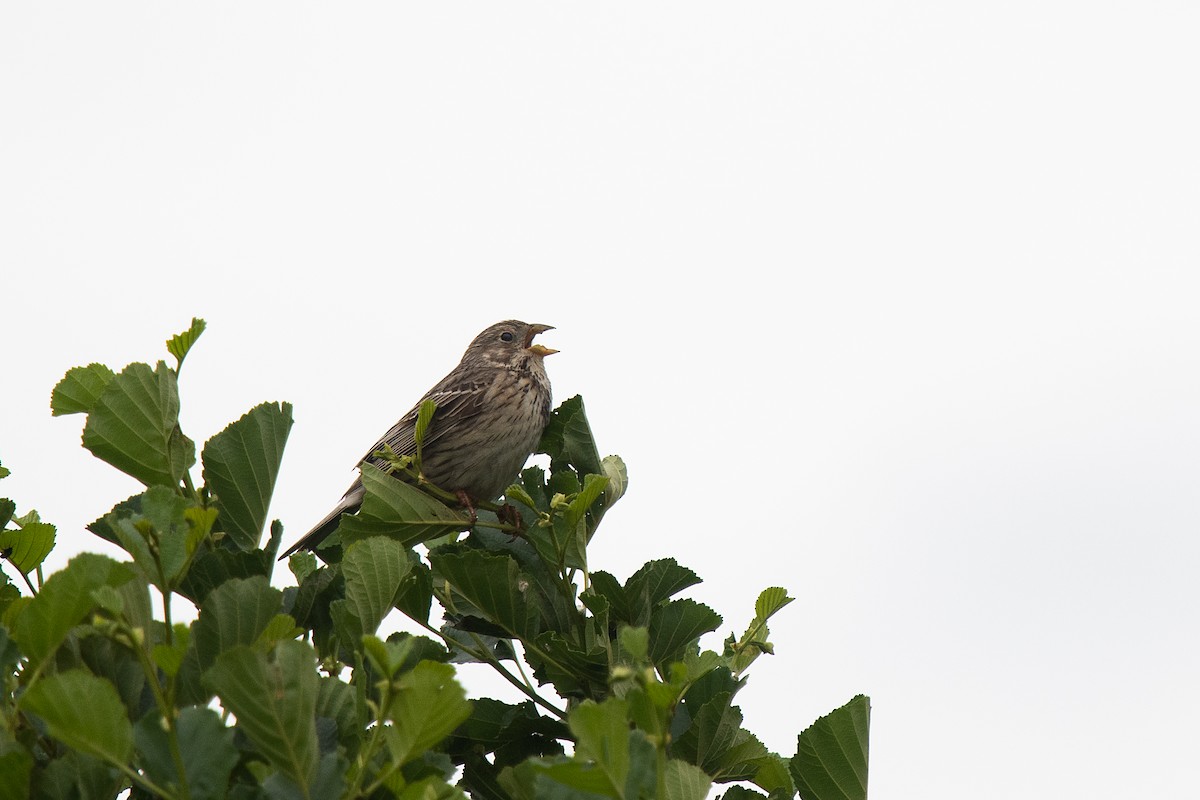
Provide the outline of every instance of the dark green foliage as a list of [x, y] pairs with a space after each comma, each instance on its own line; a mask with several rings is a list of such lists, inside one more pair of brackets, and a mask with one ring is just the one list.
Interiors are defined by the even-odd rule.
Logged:
[[[202, 486], [191, 482], [196, 448], [179, 427], [178, 371], [205, 325], [194, 319], [190, 328], [166, 342], [176, 366], [131, 364], [118, 373], [98, 363], [70, 370], [51, 395], [53, 414], [85, 414], [83, 446], [147, 486], [89, 525], [89, 531], [126, 551], [125, 561], [84, 553], [44, 580], [40, 565], [55, 544], [55, 527], [0, 497], [0, 672], [5, 682], [0, 711], [0, 798], [187, 798], [191, 800], [308, 798], [543, 800], [578, 798], [700, 800], [719, 791], [732, 800], [802, 796], [806, 800], [858, 800], [866, 797], [868, 701], [860, 696], [804, 731], [790, 760], [771, 752], [746, 728], [734, 698], [746, 683], [745, 672], [759, 655], [772, 653], [767, 620], [792, 600], [777, 586], [763, 591], [744, 634], [726, 638], [721, 652], [701, 649], [701, 639], [724, 624], [713, 608], [679, 594], [700, 584], [699, 576], [669, 558], [649, 562], [624, 581], [588, 566], [588, 546], [608, 508], [623, 495], [629, 479], [618, 456], [600, 457], [578, 396], [556, 408], [540, 444], [551, 468], [528, 467], [505, 495], [521, 519], [484, 503], [473, 525], [439, 489], [418, 484], [408, 461], [363, 469], [366, 494], [359, 513], [345, 517], [318, 557], [302, 551], [288, 561], [296, 586], [271, 586], [283, 529], [278, 521], [261, 541], [293, 414], [288, 403], [260, 404], [202, 445]], [[453, 664], [488, 663], [524, 694], [522, 703], [467, 699]], [[388, 615], [398, 610], [429, 635], [375, 635]], [[198, 609], [183, 622], [170, 616], [181, 598]], [[409, 483], [387, 474], [405, 470]]]

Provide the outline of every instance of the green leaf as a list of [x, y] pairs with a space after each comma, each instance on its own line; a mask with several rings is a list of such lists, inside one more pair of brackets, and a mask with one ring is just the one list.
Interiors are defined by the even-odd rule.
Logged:
[[49, 762], [39, 769], [35, 780], [33, 797], [37, 800], [86, 800], [118, 797], [126, 784], [126, 779], [115, 767], [111, 767], [101, 760], [69, 749], [64, 755]]
[[84, 367], [75, 367], [69, 370], [64, 377], [53, 389], [51, 399], [51, 410], [53, 416], [90, 412], [114, 375], [111, 369], [102, 364], [94, 363]]
[[8, 630], [0, 624], [0, 671], [7, 675], [15, 672], [20, 659], [20, 652], [16, 644], [12, 639]]
[[66, 672], [40, 677], [21, 697], [19, 704], [22, 709], [37, 715], [45, 722], [50, 735], [72, 748], [115, 764], [126, 764], [132, 753], [132, 731], [125, 709], [113, 685], [82, 670], [71, 670]]
[[155, 370], [142, 363], [131, 364], [109, 382], [89, 413], [83, 434], [83, 445], [96, 456], [147, 485], [178, 486], [185, 471], [195, 462], [195, 450], [193, 442], [181, 433], [178, 425], [179, 401], [176, 374], [160, 361]]
[[538, 626], [522, 587], [528, 588], [528, 580], [522, 580], [520, 568], [511, 556], [485, 552], [456, 545], [439, 548], [429, 555], [430, 563], [437, 575], [446, 580], [468, 601], [509, 634], [533, 639], [538, 632]]
[[0, 530], [0, 552], [19, 571], [24, 574], [29, 574], [39, 566], [54, 547], [56, 535], [56, 527], [48, 523], [37, 522], [28, 524], [18, 530]]
[[224, 549], [214, 549], [200, 552], [195, 558], [179, 585], [178, 591], [198, 605], [202, 604], [213, 589], [232, 579], [260, 576], [269, 577], [274, 562], [272, 554], [257, 550], [247, 552]]
[[124, 599], [122, 594], [112, 587], [107, 586], [103, 586], [92, 591], [92, 596], [95, 603], [96, 607], [114, 616], [119, 616], [123, 614], [124, 606]]
[[140, 510], [117, 517], [111, 516], [105, 520], [109, 529], [114, 533], [122, 547], [130, 554], [149, 582], [163, 591], [171, 587], [187, 562], [187, 547], [192, 528], [186, 512], [194, 507], [195, 501], [185, 498], [166, 486], [153, 486], [140, 496], [138, 506]]
[[288, 566], [296, 580], [298, 585], [303, 582], [307, 576], [315, 572], [318, 568], [318, 563], [315, 555], [310, 551], [304, 550], [292, 554], [288, 560]]
[[0, 529], [4, 529], [8, 524], [14, 515], [16, 508], [15, 502], [7, 498], [0, 498]]
[[365, 494], [362, 506], [357, 514], [343, 516], [339, 528], [344, 544], [371, 536], [384, 535], [396, 540], [405, 548], [434, 537], [467, 527], [467, 521], [439, 501], [417, 488], [387, 474], [374, 465], [364, 464], [361, 471]]
[[191, 629], [188, 625], [177, 623], [172, 626], [173, 635], [171, 644], [156, 644], [152, 650], [152, 657], [155, 664], [169, 677], [173, 677], [177, 675], [187, 651], [190, 639]]
[[702, 635], [716, 629], [722, 622], [722, 617], [705, 605], [686, 599], [672, 601], [652, 612], [649, 626], [650, 636], [650, 657], [655, 664], [662, 667], [683, 659], [686, 649]]
[[345, 552], [341, 566], [345, 582], [346, 599], [341, 601], [360, 623], [360, 629], [351, 645], [356, 647], [362, 635], [373, 633], [393, 606], [401, 584], [409, 569], [409, 561], [404, 549], [387, 537], [373, 537], [352, 543]]
[[189, 329], [166, 340], [167, 351], [177, 359], [177, 365], [176, 372], [178, 373], [187, 354], [196, 341], [206, 328], [205, 320], [198, 318], [193, 318]]
[[631, 660], [635, 665], [644, 663], [648, 655], [649, 638], [648, 629], [641, 627], [626, 626], [620, 628], [618, 638], [622, 650]]
[[119, 586], [134, 577], [129, 567], [97, 554], [83, 553], [72, 559], [65, 568], [49, 577], [38, 594], [19, 612], [14, 625], [13, 634], [23, 653], [35, 667], [52, 654], [66, 636], [69, 630], [81, 621], [96, 605], [91, 592], [102, 586]]
[[365, 732], [365, 722], [360, 720], [357, 695], [353, 687], [335, 677], [323, 676], [319, 678], [319, 690], [315, 713], [318, 720], [323, 718], [330, 720], [335, 724], [339, 743], [351, 753], [360, 744]]
[[769, 753], [763, 756], [751, 759], [756, 769], [751, 780], [757, 785], [769, 792], [772, 796], [783, 795], [790, 798], [795, 796], [796, 792], [795, 785], [790, 773], [790, 759], [785, 759], [775, 753]]
[[0, 777], [0, 800], [28, 800], [29, 796], [30, 780], [34, 764], [32, 755], [5, 729], [0, 731]]
[[569, 729], [576, 735], [576, 754], [579, 758], [595, 761], [610, 777], [613, 786], [617, 788], [624, 786], [624, 779], [628, 772], [628, 735], [629, 727], [626, 702], [614, 698], [599, 704], [589, 701], [585, 701], [572, 710], [568, 718]]
[[113, 544], [120, 545], [120, 540], [112, 526], [112, 521], [141, 512], [142, 493], [130, 497], [114, 506], [108, 513], [85, 526], [88, 531], [101, 538]]
[[556, 468], [555, 462], [571, 464], [580, 475], [595, 474], [600, 475], [604, 474], [596, 446], [584, 410], [582, 398], [578, 395], [565, 401], [553, 411], [539, 443], [538, 451], [551, 455], [552, 468]]
[[296, 620], [298, 625], [313, 632], [312, 640], [322, 657], [336, 654], [337, 642], [330, 608], [333, 602], [344, 599], [344, 582], [339, 565], [320, 568], [305, 578], [294, 592], [289, 589], [285, 595], [288, 605], [285, 610]]
[[363, 648], [371, 668], [382, 678], [392, 679], [412, 669], [421, 661], [432, 661], [442, 663], [449, 661], [449, 653], [443, 645], [425, 636], [415, 636], [406, 632], [394, 632], [385, 642], [372, 634], [363, 638]]
[[794, 598], [789, 597], [785, 589], [781, 587], [769, 587], [761, 592], [756, 601], [755, 609], [757, 618], [765, 621], [787, 605], [794, 601]]
[[[234, 729], [225, 727], [215, 710], [199, 707], [189, 707], [180, 711], [175, 720], [189, 796], [194, 800], [217, 800], [226, 796], [230, 774], [239, 761], [239, 754], [234, 744]], [[150, 778], [161, 787], [179, 792], [178, 772], [172, 756], [165, 722], [157, 710], [153, 709], [134, 726], [134, 740], [141, 759], [141, 764]]]
[[264, 650], [268, 650], [274, 647], [279, 641], [296, 638], [304, 634], [304, 629], [298, 627], [293, 617], [287, 614], [280, 613], [273, 616], [267, 626], [255, 641], [255, 646]]
[[564, 514], [567, 526], [572, 530], [582, 521], [586, 513], [603, 495], [607, 485], [607, 478], [601, 475], [590, 474], [585, 477], [584, 485], [578, 494], [570, 501]]
[[628, 487], [628, 472], [624, 462], [618, 455], [607, 455], [602, 460], [602, 471], [608, 482], [604, 492], [605, 506], [610, 507], [625, 494]]
[[288, 434], [293, 423], [291, 404], [265, 403], [256, 407], [211, 438], [205, 445], [202, 454], [204, 483], [216, 497], [221, 527], [240, 550], [247, 551], [257, 548], [261, 538]]
[[664, 800], [705, 800], [713, 780], [704, 771], [693, 765], [678, 759], [671, 759], [667, 764], [664, 779]]
[[528, 757], [563, 753], [559, 740], [568, 738], [569, 732], [565, 725], [559, 721], [539, 714], [533, 701], [526, 701], [518, 705], [511, 705], [492, 698], [480, 698], [473, 701], [472, 715], [454, 733], [446, 749], [457, 760], [461, 760], [474, 751], [495, 753], [495, 762], [499, 766], [516, 764]]
[[113, 686], [125, 707], [127, 717], [141, 712], [146, 686], [146, 675], [134, 649], [128, 644], [120, 644], [112, 638], [99, 635], [88, 635], [90, 629], [80, 628], [81, 634], [70, 638], [70, 644], [60, 651], [58, 666], [62, 667], [68, 655], [78, 653], [80, 663], [96, 677], [105, 680]]
[[[344, 780], [349, 766], [345, 759], [335, 752], [328, 752], [320, 758], [314, 775], [306, 786], [299, 786], [282, 772], [272, 772], [262, 782], [262, 797], [268, 800], [298, 800], [308, 797], [321, 799], [341, 797], [345, 786]], [[256, 799], [261, 795], [253, 795]]]
[[280, 591], [271, 587], [265, 577], [258, 576], [247, 579], [233, 579], [219, 586], [207, 595], [194, 627], [193, 637], [201, 666], [207, 668], [220, 654], [237, 646], [254, 644], [267, 628], [280, 610], [282, 595]]
[[270, 586], [265, 577], [257, 576], [251, 578], [229, 580], [213, 589], [206, 597], [192, 631], [191, 639], [179, 672], [180, 703], [202, 705], [212, 697], [205, 692], [202, 675], [223, 653], [241, 646], [255, 645], [280, 610], [282, 593]]
[[858, 695], [845, 705], [820, 718], [799, 735], [797, 753], [790, 761], [790, 770], [802, 800], [867, 800], [870, 702], [866, 696]]
[[735, 674], [741, 674], [754, 662], [761, 653], [774, 654], [773, 647], [769, 641], [768, 619], [784, 607], [793, 601], [782, 587], [771, 587], [760, 593], [755, 605], [756, 615], [741, 638], [735, 642], [731, 634], [726, 643], [726, 655], [730, 657], [730, 666]]
[[12, 473], [6, 468], [0, 465], [0, 480], [7, 477]]
[[[674, 558], [666, 558], [647, 562], [626, 581], [624, 589], [629, 602], [640, 615], [648, 615], [649, 611], [681, 591], [701, 582], [700, 578], [691, 570], [678, 564]], [[636, 624], [645, 624], [644, 620], [630, 620]]]
[[428, 623], [432, 604], [432, 581], [430, 568], [411, 550], [403, 550], [409, 562], [409, 567], [395, 599], [395, 607], [414, 620], [420, 623]]
[[222, 704], [236, 715], [239, 727], [273, 766], [300, 787], [307, 787], [317, 767], [318, 749], [315, 716], [318, 688], [315, 654], [309, 645], [296, 641], [283, 641], [276, 647], [272, 661], [265, 654], [243, 646], [222, 653], [205, 675], [205, 683], [220, 697]]
[[576, 698], [605, 696], [609, 669], [607, 649], [600, 642], [592, 641], [588, 647], [570, 641], [554, 631], [545, 631], [536, 638], [538, 651], [546, 653], [548, 657], [544, 659], [536, 652], [526, 652], [526, 658], [534, 668], [534, 674], [539, 680], [552, 682], [557, 692], [563, 697]]
[[672, 747], [673, 756], [681, 757], [698, 766], [718, 781], [750, 780], [761, 776], [764, 784], [773, 788], [780, 788], [787, 785], [786, 776], [779, 776], [779, 758], [771, 754], [759, 740], [741, 727], [742, 715], [740, 709], [730, 704], [732, 695], [730, 691], [719, 691], [708, 696], [697, 711], [697, 700], [690, 689], [685, 704], [691, 718], [686, 730], [676, 737]]
[[[623, 588], [620, 583], [614, 576], [607, 572], [597, 570], [591, 574], [591, 580], [590, 593], [603, 598], [607, 602], [609, 611], [614, 621], [621, 621], [633, 625], [631, 608]], [[586, 604], [589, 592], [585, 592], [581, 597]], [[649, 614], [649, 608], [644, 615], [648, 622]]]
[[716, 772], [734, 743], [742, 721], [742, 715], [738, 707], [730, 705], [731, 695], [727, 692], [721, 692], [710, 698], [697, 709], [688, 704], [691, 715], [690, 723], [684, 732], [674, 738], [672, 753], [685, 759], [712, 775]]
[[[568, 717], [568, 723], [577, 740], [575, 758], [569, 762], [533, 767], [544, 776], [537, 783], [537, 795], [558, 798], [579, 797], [580, 792], [606, 797], [635, 799], [655, 796], [656, 771], [654, 747], [648, 742], [643, 731], [629, 729], [626, 704], [622, 700], [610, 699], [601, 704], [586, 701], [575, 708]], [[562, 786], [556, 787], [547, 783], [547, 779]]]
[[399, 687], [384, 714], [394, 724], [385, 730], [387, 744], [393, 761], [402, 764], [408, 762], [443, 740], [471, 715], [471, 705], [465, 698], [465, 692], [455, 679], [455, 672], [453, 666], [429, 661], [422, 661], [400, 678]]
[[[740, 785], [735, 785], [728, 788], [718, 800], [766, 800], [767, 795], [761, 793]], [[795, 795], [787, 795], [791, 797]]]

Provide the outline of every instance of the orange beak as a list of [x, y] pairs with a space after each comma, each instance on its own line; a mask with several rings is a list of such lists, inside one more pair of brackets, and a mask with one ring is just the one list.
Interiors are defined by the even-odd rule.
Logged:
[[532, 344], [533, 337], [543, 332], [555, 329], [551, 326], [542, 324], [531, 324], [529, 327], [529, 333], [525, 344], [528, 351], [540, 357], [544, 357], [559, 352], [558, 350], [552, 349], [540, 344]]

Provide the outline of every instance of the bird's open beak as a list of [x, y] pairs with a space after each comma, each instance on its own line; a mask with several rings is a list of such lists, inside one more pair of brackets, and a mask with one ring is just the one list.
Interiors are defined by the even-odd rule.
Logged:
[[537, 356], [544, 357], [559, 352], [558, 350], [552, 349], [539, 344], [533, 344], [532, 340], [536, 335], [546, 331], [553, 330], [553, 326], [541, 324], [533, 324], [529, 326], [529, 333], [525, 343], [526, 349]]

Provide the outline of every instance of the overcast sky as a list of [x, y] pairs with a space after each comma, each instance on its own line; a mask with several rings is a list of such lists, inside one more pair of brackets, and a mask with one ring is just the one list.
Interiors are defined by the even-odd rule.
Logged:
[[[82, 528], [138, 486], [79, 447], [81, 417], [50, 418], [49, 390], [71, 365], [164, 359], [163, 340], [201, 315], [210, 325], [182, 372], [184, 430], [199, 443], [262, 400], [292, 401], [296, 417], [272, 509], [293, 541], [335, 503], [362, 452], [454, 364], [478, 330], [508, 317], [558, 326], [541, 340], [563, 352], [547, 361], [557, 400], [583, 393], [601, 450], [625, 457], [632, 484], [595, 539], [591, 565], [625, 578], [645, 560], [673, 555], [707, 581], [688, 593], [725, 615], [721, 636], [745, 628], [759, 589], [782, 584], [798, 599], [772, 626], [778, 655], [758, 661], [739, 699], [750, 728], [786, 755], [802, 727], [861, 691], [872, 696], [871, 791], [879, 799], [1187, 797], [1195, 794], [1200, 543], [1200, 237], [1200, 10], [1192, 3], [1041, 2], [564, 4], [6, 3], [0, 15], [0, 461], [13, 472], [0, 491], [60, 527], [54, 567], [81, 550], [113, 551]], [[473, 694], [492, 689], [472, 672]]]

